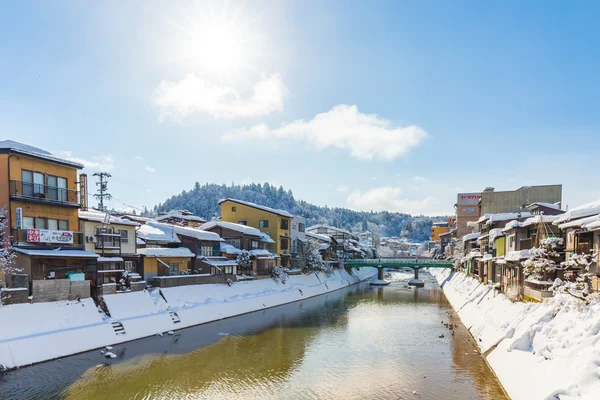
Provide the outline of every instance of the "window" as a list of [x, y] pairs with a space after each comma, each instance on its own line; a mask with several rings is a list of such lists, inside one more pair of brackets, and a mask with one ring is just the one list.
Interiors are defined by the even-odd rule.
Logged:
[[44, 197], [45, 193], [44, 175], [42, 173], [34, 172], [33, 175], [33, 191], [34, 197]]
[[514, 234], [513, 236], [512, 234], [509, 239], [509, 246], [510, 248], [514, 248], [515, 238]]
[[262, 228], [268, 228], [269, 226], [268, 222], [270, 221], [267, 220], [260, 220], [259, 223], [259, 227]]
[[66, 220], [59, 220], [58, 223], [58, 229], [61, 230], [69, 230], [68, 222], [70, 221]]
[[23, 217], [23, 228], [26, 229], [31, 228], [35, 228], [34, 222], [34, 218], [32, 217]]
[[46, 219], [41, 217], [36, 217], [35, 220], [35, 228], [38, 229], [47, 229]]
[[124, 262], [125, 270], [129, 272], [133, 272], [133, 262], [131, 261], [126, 261]]
[[299, 222], [298, 227], [299, 232], [305, 232], [305, 225], [304, 223], [300, 223]]
[[112, 228], [106, 228], [96, 227], [96, 248], [120, 248], [120, 231]]
[[202, 245], [201, 248], [201, 255], [204, 256], [208, 257], [209, 256], [213, 256], [213, 247], [211, 246]]
[[121, 243], [128, 243], [128, 232], [129, 231], [121, 229], [123, 230], [120, 230], [121, 236]]
[[463, 212], [466, 213], [472, 213], [476, 212], [476, 208], [472, 208], [471, 207], [467, 208], [463, 208]]
[[287, 219], [281, 219], [280, 228], [280, 229], [287, 230], [289, 229], [289, 223]]
[[57, 230], [58, 228], [58, 220], [54, 219], [48, 219], [47, 221], [47, 225], [48, 229], [53, 230]]
[[224, 274], [233, 274], [233, 266], [222, 266], [221, 268]]
[[280, 242], [282, 251], [283, 250], [288, 250], [288, 239], [286, 238], [282, 238]]
[[230, 245], [236, 248], [241, 249], [240, 243], [240, 239], [227, 239], [226, 238], [225, 243]]
[[252, 240], [251, 243], [251, 249], [258, 249], [259, 247], [259, 242], [256, 240]]
[[170, 274], [173, 275], [179, 275], [180, 273], [179, 267], [179, 263], [169, 263]]
[[243, 225], [247, 225], [247, 221], [238, 221], [238, 224]]
[[22, 191], [24, 196], [33, 196], [33, 172], [25, 170], [22, 170]]
[[48, 190], [48, 198], [52, 200], [58, 200], [57, 182], [57, 178], [58, 177], [49, 175], [47, 178]]
[[236, 207], [234, 206], [232, 206], [231, 210], [232, 212], [236, 212]]

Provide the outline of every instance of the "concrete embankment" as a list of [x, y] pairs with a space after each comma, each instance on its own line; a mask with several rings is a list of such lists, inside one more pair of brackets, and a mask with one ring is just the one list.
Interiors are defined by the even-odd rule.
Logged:
[[334, 275], [315, 274], [290, 276], [285, 284], [271, 279], [237, 282], [230, 286], [223, 284], [211, 284], [177, 287], [103, 296], [111, 317], [101, 314], [91, 299], [47, 303], [19, 304], [0, 307], [0, 368], [10, 369], [90, 350], [209, 322], [301, 300], [338, 290], [371, 278], [377, 274], [376, 268], [359, 268], [349, 274], [344, 270], [335, 270]]

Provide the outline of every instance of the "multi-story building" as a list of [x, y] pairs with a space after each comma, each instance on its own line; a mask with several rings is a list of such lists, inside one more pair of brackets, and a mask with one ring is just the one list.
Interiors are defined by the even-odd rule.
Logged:
[[502, 213], [518, 212], [525, 209], [528, 206], [534, 203], [539, 203], [553, 205], [560, 207], [562, 200], [562, 185], [556, 185], [525, 186], [513, 191], [497, 191], [493, 188], [487, 188], [481, 193], [480, 206], [480, 215]]
[[467, 224], [470, 222], [474, 222], [478, 220], [480, 216], [480, 211], [479, 202], [481, 198], [481, 193], [457, 193], [457, 201], [455, 205], [456, 213], [456, 236], [460, 238], [467, 234], [471, 233], [471, 229]]
[[284, 266], [289, 266], [291, 258], [291, 221], [294, 215], [284, 210], [276, 209], [236, 199], [224, 199], [218, 202], [221, 208], [221, 221], [232, 222], [256, 228], [266, 233], [275, 240], [274, 249], [275, 253], [279, 256], [279, 263]]
[[303, 246], [306, 241], [306, 236], [305, 232], [306, 228], [306, 218], [298, 216], [294, 216], [291, 221], [291, 244], [292, 266], [296, 267]]
[[448, 218], [448, 221], [434, 222], [432, 223], [431, 234], [431, 240], [439, 244], [441, 240], [440, 235], [446, 233], [450, 231], [454, 228], [454, 218]]
[[[79, 228], [78, 210], [80, 206], [78, 186], [82, 179], [85, 185], [85, 176], [78, 177], [77, 171], [83, 168], [82, 164], [59, 158], [46, 151], [10, 140], [0, 141], [0, 206], [6, 210], [8, 218], [7, 231], [2, 233], [10, 236], [13, 247], [17, 254], [15, 268], [20, 269], [20, 273], [27, 275], [27, 285], [34, 293], [42, 280], [73, 278], [91, 280], [95, 274], [98, 254], [84, 250], [84, 237]], [[11, 284], [11, 277], [5, 277], [6, 283]]]
[[160, 215], [154, 220], [160, 222], [167, 223], [176, 225], [194, 227], [198, 227], [207, 221], [201, 217], [193, 215], [193, 213], [187, 210], [172, 210], [168, 212]]

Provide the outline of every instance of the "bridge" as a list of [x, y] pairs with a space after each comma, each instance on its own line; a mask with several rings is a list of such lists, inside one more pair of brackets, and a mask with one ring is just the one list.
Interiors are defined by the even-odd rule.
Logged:
[[378, 279], [383, 281], [383, 271], [385, 268], [392, 269], [397, 269], [410, 268], [414, 270], [414, 276], [416, 280], [419, 277], [418, 272], [421, 268], [454, 268], [454, 261], [450, 260], [438, 260], [430, 258], [414, 258], [390, 258], [368, 259], [349, 259], [345, 261], [345, 266], [352, 268], [357, 268], [370, 266], [378, 268]]

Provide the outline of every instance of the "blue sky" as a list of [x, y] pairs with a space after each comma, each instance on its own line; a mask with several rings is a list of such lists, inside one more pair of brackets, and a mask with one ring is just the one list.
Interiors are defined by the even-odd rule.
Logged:
[[599, 186], [594, 182], [595, 156], [600, 146], [600, 51], [599, 5], [589, 2], [508, 1], [320, 2], [315, 1], [265, 2], [101, 2], [21, 2], [5, 5], [0, 17], [0, 128], [3, 138], [21, 141], [84, 162], [88, 173], [107, 169], [113, 176], [109, 185], [117, 209], [124, 204], [149, 207], [199, 182], [240, 183], [268, 181], [292, 189], [296, 197], [321, 205], [430, 214], [452, 213], [457, 191], [478, 191], [489, 185], [505, 191], [525, 185], [563, 183], [565, 203], [571, 207], [600, 198]]

